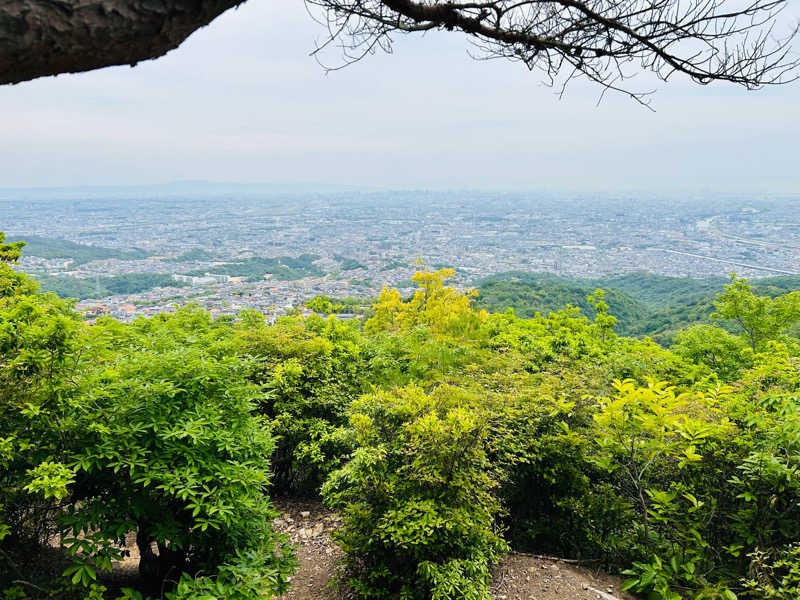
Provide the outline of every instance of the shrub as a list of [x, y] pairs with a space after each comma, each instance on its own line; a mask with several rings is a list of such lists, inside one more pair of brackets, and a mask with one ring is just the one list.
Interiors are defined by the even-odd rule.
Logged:
[[[215, 573], [225, 565], [232, 569], [245, 553], [258, 550], [263, 572], [272, 574], [274, 592], [283, 591], [290, 560], [280, 538], [271, 532], [271, 519], [276, 516], [265, 495], [268, 479], [268, 460], [274, 444], [262, 420], [254, 416], [256, 387], [247, 382], [248, 365], [233, 358], [217, 359], [197, 348], [182, 347], [158, 352], [143, 348], [109, 362], [87, 380], [81, 419], [75, 421], [73, 435], [77, 442], [72, 454], [75, 476], [71, 504], [61, 519], [64, 542], [71, 551], [80, 553], [79, 568], [105, 567], [113, 556], [109, 545], [134, 530], [140, 554], [140, 574], [158, 586], [168, 574]], [[153, 541], [158, 545], [158, 555], [150, 550]]]
[[770, 552], [756, 551], [748, 555], [751, 559], [748, 576], [743, 582], [749, 597], [761, 600], [796, 600], [800, 595], [800, 544], [796, 543]]
[[695, 325], [677, 333], [671, 349], [677, 354], [695, 364], [707, 366], [724, 381], [730, 381], [736, 378], [742, 369], [751, 364], [750, 355], [744, 352], [746, 343], [743, 339], [728, 332], [721, 328], [710, 325]]
[[[62, 548], [70, 558], [65, 581], [86, 588], [87, 597], [100, 598], [103, 590], [89, 586], [120, 554], [127, 533], [135, 532], [141, 556], [140, 570], [147, 584], [158, 591], [166, 576], [195, 575], [196, 592], [175, 591], [175, 598], [194, 598], [212, 586], [221, 597], [259, 599], [285, 590], [293, 561], [283, 538], [272, 533], [271, 520], [275, 515], [265, 494], [273, 443], [269, 428], [254, 412], [258, 387], [248, 381], [253, 368], [248, 362], [219, 355], [214, 326], [193, 310], [128, 327], [111, 321], [86, 329], [67, 303], [51, 295], [19, 294], [0, 299], [0, 388], [3, 398], [0, 414], [0, 584], [8, 577], [25, 578], [29, 550], [60, 533]], [[175, 335], [176, 323], [206, 322], [206, 335]], [[66, 594], [64, 584], [55, 582], [53, 594]]]
[[382, 598], [398, 596], [405, 598], [466, 599], [487, 599], [490, 568], [506, 547], [494, 522], [500, 508], [494, 492], [499, 483], [499, 474], [488, 459], [493, 440], [492, 416], [478, 396], [444, 385], [427, 394], [416, 386], [368, 395], [355, 402], [350, 411], [350, 423], [359, 446], [349, 463], [332, 474], [323, 487], [325, 502], [343, 511], [343, 526], [336, 536], [346, 555], [353, 588], [365, 598]]
[[343, 458], [352, 450], [352, 445], [339, 428], [346, 423], [346, 410], [351, 401], [365, 390], [369, 374], [361, 338], [357, 329], [332, 317], [326, 320], [314, 316], [307, 318], [295, 316], [282, 319], [273, 327], [264, 326], [263, 320], [244, 322], [238, 331], [238, 347], [240, 355], [253, 357], [257, 365], [253, 378], [265, 388], [259, 399], [259, 409], [269, 420], [278, 441], [272, 457], [273, 493], [300, 496], [316, 496], [327, 473], [341, 466]]

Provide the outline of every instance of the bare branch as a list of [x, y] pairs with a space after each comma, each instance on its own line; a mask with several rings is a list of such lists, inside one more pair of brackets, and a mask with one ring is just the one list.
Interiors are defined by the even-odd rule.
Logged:
[[788, 28], [781, 38], [774, 34], [787, 0], [493, 0], [485, 2], [461, 2], [441, 0], [305, 0], [311, 12], [316, 11], [321, 21], [327, 22], [330, 36], [318, 50], [335, 43], [347, 65], [380, 48], [391, 51], [392, 34], [439, 29], [467, 33], [478, 52], [470, 54], [480, 59], [503, 58], [522, 62], [531, 70], [541, 71], [548, 86], [558, 84], [561, 95], [570, 81], [581, 77], [602, 86], [601, 99], [607, 91], [621, 92], [646, 106], [651, 91], [638, 92], [630, 89], [627, 81], [641, 71], [653, 72], [664, 82], [679, 73], [702, 85], [721, 80], [753, 89], [796, 80], [800, 59], [791, 49], [799, 27]]
[[[582, 78], [601, 86], [601, 100], [607, 91], [621, 92], [647, 106], [651, 91], [632, 91], [629, 80], [639, 72], [652, 72], [665, 81], [680, 73], [701, 84], [722, 80], [752, 89], [796, 80], [800, 61], [791, 46], [799, 28], [789, 28], [782, 37], [775, 34], [788, 0], [305, 0], [309, 13], [327, 28], [327, 34], [312, 53], [323, 64], [322, 53], [336, 47], [342, 60], [338, 68], [379, 50], [392, 51], [392, 35], [435, 30], [462, 31], [471, 39], [476, 59], [500, 58], [519, 61], [542, 74], [545, 83], [563, 92], [570, 81]], [[45, 75], [90, 70], [110, 65], [129, 64], [160, 56], [181, 44], [187, 36], [242, 0], [0, 0], [0, 83], [16, 83]]]

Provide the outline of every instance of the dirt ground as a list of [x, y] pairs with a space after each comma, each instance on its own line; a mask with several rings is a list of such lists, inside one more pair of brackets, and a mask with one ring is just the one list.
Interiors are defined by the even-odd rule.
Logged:
[[[497, 566], [494, 572], [491, 590], [493, 600], [634, 600], [633, 596], [620, 591], [621, 579], [593, 569], [543, 557], [521, 554], [511, 554]], [[335, 583], [339, 560], [342, 555], [330, 538], [330, 534], [340, 523], [338, 516], [315, 502], [296, 502], [276, 501], [276, 506], [282, 514], [274, 523], [277, 530], [286, 533], [296, 545], [300, 566], [292, 581], [292, 587], [280, 600], [352, 600], [352, 594]]]
[[[337, 584], [341, 570], [342, 554], [329, 535], [341, 524], [340, 516], [317, 502], [277, 500], [273, 503], [281, 515], [272, 523], [277, 531], [287, 534], [295, 546], [300, 567], [291, 580], [291, 588], [279, 600], [356, 600], [354, 594], [344, 586]], [[549, 557], [512, 553], [495, 568], [491, 588], [492, 600], [635, 600], [635, 596], [619, 591], [622, 579], [594, 569]], [[114, 592], [125, 586], [136, 586], [138, 579], [138, 555], [134, 534], [130, 534], [126, 546], [129, 555], [115, 563], [112, 574], [103, 577], [103, 582]], [[61, 555], [54, 547], [49, 562], [51, 568], [61, 564], [57, 559]]]

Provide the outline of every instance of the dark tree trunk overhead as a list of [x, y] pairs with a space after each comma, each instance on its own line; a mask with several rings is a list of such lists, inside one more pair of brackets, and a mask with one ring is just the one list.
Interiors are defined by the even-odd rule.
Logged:
[[[646, 105], [650, 92], [629, 90], [627, 81], [641, 71], [650, 71], [666, 82], [677, 73], [702, 84], [718, 81], [741, 85], [749, 89], [795, 81], [800, 75], [800, 60], [791, 47], [800, 25], [789, 27], [783, 36], [778, 33], [789, 21], [781, 15], [790, 0], [517, 0], [304, 0], [319, 21], [327, 23], [329, 39], [315, 51], [317, 55], [327, 47], [340, 49], [345, 65], [374, 52], [376, 48], [391, 49], [393, 34], [436, 30], [459, 31], [471, 39], [477, 57], [507, 58], [543, 72], [545, 82], [564, 90], [570, 80], [581, 77], [600, 85], [603, 94], [609, 90], [623, 92]], [[156, 58], [179, 46], [191, 33], [245, 0], [0, 0], [0, 84], [15, 83], [48, 75], [84, 71]]]
[[0, 0], [0, 84], [21, 82], [43, 76], [90, 70], [113, 65], [134, 65], [139, 61], [156, 58], [179, 46], [191, 33], [210, 22], [224, 11], [239, 4], [244, 0]]

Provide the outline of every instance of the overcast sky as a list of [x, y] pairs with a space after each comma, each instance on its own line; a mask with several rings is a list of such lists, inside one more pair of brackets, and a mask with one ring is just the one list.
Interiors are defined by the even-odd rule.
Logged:
[[0, 87], [0, 187], [139, 184], [195, 179], [244, 182], [316, 182], [393, 187], [496, 188], [704, 190], [735, 190], [800, 193], [800, 83], [749, 93], [723, 84], [703, 87], [676, 80], [656, 93], [653, 114], [621, 96], [609, 96], [597, 107], [598, 88], [575, 84], [561, 100], [520, 64], [497, 61], [476, 62], [467, 57], [468, 44], [462, 35], [444, 32], [398, 39], [393, 55], [379, 54], [328, 76], [308, 53], [324, 32], [307, 14], [301, 0], [250, 0], [243, 7], [226, 13], [166, 57], [134, 67], [120, 67]]

